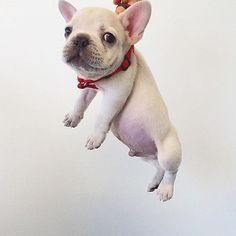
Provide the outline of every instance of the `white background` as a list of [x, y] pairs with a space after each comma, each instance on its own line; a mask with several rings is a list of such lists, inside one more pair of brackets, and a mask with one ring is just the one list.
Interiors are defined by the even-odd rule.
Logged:
[[[139, 159], [127, 157], [128, 149], [109, 134], [100, 150], [89, 152], [84, 147], [86, 139], [92, 129], [99, 99], [94, 101], [81, 125], [75, 130], [64, 128], [61, 122], [64, 116], [72, 107], [77, 93], [76, 84], [76, 74], [61, 61], [61, 52], [64, 41], [63, 35], [64, 22], [57, 8], [57, 1], [7, 0], [0, 0], [0, 156], [0, 236], [7, 236], [175, 236], [204, 236], [208, 235], [221, 236], [236, 234], [236, 144], [235, 140], [236, 126], [235, 100], [236, 80], [236, 0], [230, 0], [164, 0], [153, 1], [153, 15], [144, 38], [137, 47], [141, 50], [153, 71], [160, 89], [169, 109], [171, 117], [177, 128], [183, 145], [183, 162], [177, 179], [174, 198], [168, 203], [160, 203], [155, 193], [147, 193], [146, 188], [154, 173], [154, 169]], [[112, 0], [80, 0], [72, 0], [77, 7], [94, 6], [104, 6], [113, 9]]]

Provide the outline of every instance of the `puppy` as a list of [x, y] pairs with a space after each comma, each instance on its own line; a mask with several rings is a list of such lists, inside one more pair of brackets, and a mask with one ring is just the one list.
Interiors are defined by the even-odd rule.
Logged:
[[106, 9], [100, 8], [87, 8], [77, 11], [76, 8], [67, 2], [61, 0], [59, 3], [59, 9], [67, 23], [65, 30], [66, 43], [63, 52], [63, 56], [65, 60], [77, 73], [79, 82], [78, 87], [82, 90], [72, 112], [66, 115], [64, 122], [65, 126], [70, 127], [76, 127], [82, 119], [85, 111], [99, 90], [103, 92], [103, 98], [100, 110], [97, 117], [93, 131], [88, 140], [86, 146], [89, 150], [99, 148], [105, 139], [107, 132], [111, 129], [114, 135], [130, 149], [129, 155], [139, 157], [155, 166], [157, 171], [154, 177], [148, 187], [149, 192], [156, 190], [161, 201], [166, 201], [172, 198], [175, 178], [181, 161], [181, 146], [175, 129], [169, 118], [167, 109], [160, 94], [152, 74], [140, 53], [132, 46], [140, 41], [150, 18], [151, 12], [151, 4], [147, 1], [141, 1], [133, 5], [126, 10], [122, 14], [118, 15]]

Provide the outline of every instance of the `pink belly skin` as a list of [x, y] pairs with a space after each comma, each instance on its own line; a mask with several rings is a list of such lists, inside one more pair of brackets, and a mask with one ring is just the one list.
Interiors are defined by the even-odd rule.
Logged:
[[125, 144], [132, 150], [130, 154], [132, 156], [138, 156], [145, 157], [149, 156], [154, 155], [157, 153], [157, 149], [155, 143], [151, 137], [148, 134], [145, 129], [145, 120], [140, 119], [140, 116], [138, 120], [137, 121], [137, 117], [129, 117], [129, 119], [126, 115], [122, 114], [123, 115], [120, 115], [113, 121], [111, 129], [113, 133], [119, 140]]

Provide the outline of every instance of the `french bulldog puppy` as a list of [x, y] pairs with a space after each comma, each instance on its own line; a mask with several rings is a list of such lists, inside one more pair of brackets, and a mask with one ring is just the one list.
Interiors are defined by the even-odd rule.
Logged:
[[133, 5], [119, 15], [116, 14], [109, 10], [101, 8], [87, 8], [77, 11], [76, 8], [69, 3], [61, 0], [59, 4], [60, 11], [67, 23], [65, 30], [66, 43], [63, 52], [63, 56], [65, 60], [77, 73], [79, 80], [79, 88], [83, 88], [76, 103], [72, 112], [66, 115], [64, 122], [65, 126], [70, 127], [76, 127], [82, 119], [85, 111], [99, 90], [103, 93], [103, 100], [92, 133], [88, 139], [86, 146], [89, 150], [99, 148], [102, 143], [105, 139], [107, 132], [111, 129], [114, 135], [122, 142], [130, 148], [129, 155], [139, 157], [155, 166], [157, 171], [154, 177], [148, 187], [149, 192], [156, 190], [161, 201], [166, 201], [172, 198], [175, 180], [178, 169], [181, 162], [181, 146], [175, 129], [169, 118], [167, 109], [160, 94], [152, 74], [140, 53], [136, 49], [133, 52], [133, 45], [140, 41], [150, 18], [151, 12], [151, 4], [147, 1], [141, 1]]

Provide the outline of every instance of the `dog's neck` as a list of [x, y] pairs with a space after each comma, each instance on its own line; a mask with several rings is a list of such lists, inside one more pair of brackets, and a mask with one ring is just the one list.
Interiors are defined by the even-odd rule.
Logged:
[[122, 71], [125, 71], [130, 67], [131, 63], [131, 58], [134, 53], [134, 46], [132, 45], [127, 53], [124, 58], [124, 59], [122, 63], [115, 71], [110, 74], [100, 78], [96, 80], [91, 80], [82, 78], [78, 76], [77, 78], [78, 82], [79, 82], [77, 86], [79, 89], [90, 88], [94, 89], [98, 89], [95, 83], [104, 79], [105, 79], [109, 78], [118, 73]]

